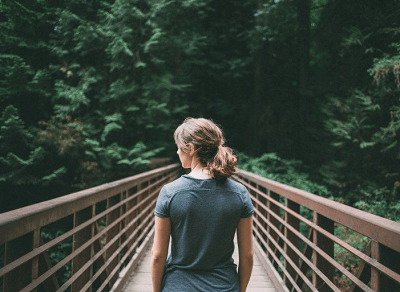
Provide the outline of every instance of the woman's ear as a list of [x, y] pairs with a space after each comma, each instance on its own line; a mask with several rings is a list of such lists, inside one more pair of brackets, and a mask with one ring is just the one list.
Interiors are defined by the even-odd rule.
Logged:
[[193, 144], [189, 144], [189, 155], [192, 156], [193, 156], [196, 151], [195, 146]]

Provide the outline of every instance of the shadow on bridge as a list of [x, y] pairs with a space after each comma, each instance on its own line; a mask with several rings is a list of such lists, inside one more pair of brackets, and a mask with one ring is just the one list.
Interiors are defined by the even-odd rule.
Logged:
[[[179, 165], [174, 164], [131, 177], [9, 212], [0, 214], [0, 292], [31, 291], [122, 291], [148, 247], [153, 234], [155, 204], [159, 191], [164, 184], [179, 177], [181, 170]], [[293, 292], [320, 291], [339, 291], [354, 292], [363, 291], [392, 292], [400, 290], [400, 224], [264, 178], [241, 170], [234, 179], [242, 183], [249, 189], [255, 209], [254, 224], [255, 248], [260, 264], [267, 273], [277, 291]], [[362, 239], [366, 244], [364, 250], [357, 250], [352, 242], [336, 234], [339, 229]]]

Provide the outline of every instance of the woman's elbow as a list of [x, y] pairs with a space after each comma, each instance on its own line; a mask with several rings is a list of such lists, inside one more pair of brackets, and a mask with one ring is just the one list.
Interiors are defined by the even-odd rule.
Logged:
[[246, 251], [246, 252], [239, 255], [239, 259], [242, 261], [253, 262], [254, 256], [254, 251], [252, 250], [250, 251]]
[[162, 262], [166, 260], [166, 256], [168, 256], [164, 253], [159, 251], [152, 250], [151, 253], [151, 259], [153, 263], [158, 263]]

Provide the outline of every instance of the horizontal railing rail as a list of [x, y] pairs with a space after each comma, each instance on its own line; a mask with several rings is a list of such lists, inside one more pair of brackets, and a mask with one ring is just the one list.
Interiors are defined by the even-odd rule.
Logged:
[[0, 214], [0, 288], [3, 292], [26, 291], [120, 291], [123, 287], [152, 237], [154, 230], [154, 218], [153, 214], [158, 193], [164, 184], [178, 177], [181, 169], [179, 164], [174, 164], [110, 183], [9, 212]]
[[354, 292], [364, 291], [389, 292], [400, 291], [400, 224], [307, 192], [279, 183], [245, 171], [241, 171], [234, 178], [245, 185], [249, 191], [255, 208], [254, 219], [254, 232], [256, 249], [263, 260], [265, 267], [278, 290], [287, 292], [326, 291], [343, 291]]
[[[0, 292], [29, 291], [121, 291], [154, 234], [154, 218], [153, 214], [158, 193], [164, 184], [179, 177], [181, 168], [177, 163], [114, 182], [9, 212], [0, 214]], [[338, 291], [355, 292], [364, 291], [389, 292], [400, 291], [400, 224], [270, 180], [241, 170], [234, 178], [248, 188], [255, 208], [254, 221], [254, 231], [256, 250], [278, 291], [292, 292], [323, 291]]]

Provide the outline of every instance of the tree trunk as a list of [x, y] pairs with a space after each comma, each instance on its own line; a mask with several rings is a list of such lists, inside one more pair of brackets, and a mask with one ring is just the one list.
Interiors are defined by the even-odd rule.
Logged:
[[296, 133], [297, 137], [297, 146], [295, 152], [297, 158], [300, 158], [306, 154], [307, 146], [307, 135], [308, 119], [310, 115], [311, 101], [311, 96], [309, 90], [309, 73], [310, 51], [310, 16], [311, 0], [296, 1], [297, 7], [298, 37], [298, 54], [299, 52], [298, 63], [299, 68], [298, 72], [298, 121]]
[[[269, 143], [270, 145], [270, 140], [268, 136], [268, 131], [269, 125], [268, 120], [270, 115], [268, 110], [269, 106], [267, 99], [269, 90], [268, 66], [267, 61], [268, 56], [267, 49], [268, 45], [265, 41], [259, 49], [255, 56], [254, 86], [254, 90], [250, 113], [249, 114], [249, 125], [248, 144], [249, 154], [257, 156], [270, 150]], [[263, 0], [257, 0], [257, 7], [259, 11], [263, 8]]]

